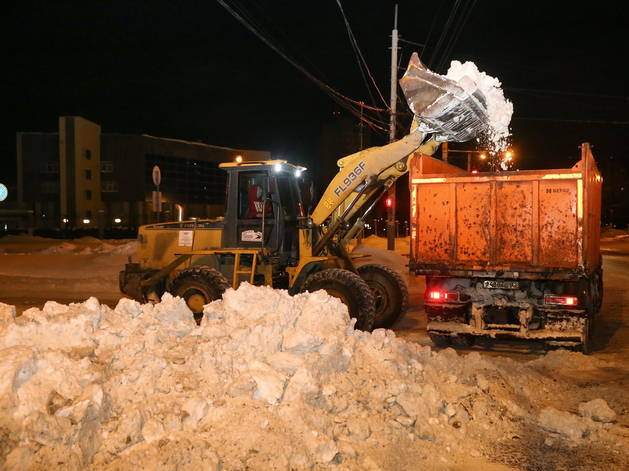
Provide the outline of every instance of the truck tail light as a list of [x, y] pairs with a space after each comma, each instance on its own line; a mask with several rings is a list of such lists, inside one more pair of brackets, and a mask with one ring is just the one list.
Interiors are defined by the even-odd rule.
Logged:
[[428, 291], [428, 299], [435, 302], [455, 302], [459, 301], [459, 296], [458, 292], [448, 292], [436, 290]]
[[545, 303], [550, 305], [571, 306], [575, 306], [578, 304], [578, 300], [576, 297], [566, 296], [561, 296], [547, 295], [545, 298]]

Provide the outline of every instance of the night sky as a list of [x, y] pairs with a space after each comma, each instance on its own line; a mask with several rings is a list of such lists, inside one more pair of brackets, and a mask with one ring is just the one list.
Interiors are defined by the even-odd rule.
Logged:
[[[229, 147], [271, 150], [274, 156], [307, 166], [335, 165], [335, 159], [317, 160], [322, 125], [332, 120], [335, 111], [352, 116], [311, 81], [246, 28], [217, 1], [85, 1], [3, 2], [0, 29], [3, 44], [0, 137], [0, 181], [15, 182], [15, 132], [57, 132], [59, 115], [79, 115], [102, 126], [103, 133], [147, 134]], [[390, 90], [390, 35], [393, 28], [394, 4], [399, 3], [400, 64], [404, 70], [412, 52], [418, 51], [429, 68], [445, 74], [451, 60], [473, 60], [480, 70], [501, 79], [506, 96], [514, 103], [513, 140], [518, 169], [572, 166], [579, 157], [579, 143], [589, 141], [602, 168], [611, 156], [619, 167], [629, 164], [628, 143], [629, 105], [627, 3], [623, 1], [426, 1], [340, 1], [356, 41], [388, 105]], [[384, 107], [373, 86], [370, 93], [362, 77], [337, 0], [240, 0], [238, 4], [273, 41], [310, 73], [349, 98]], [[374, 136], [374, 143], [386, 142], [387, 134], [378, 130]], [[234, 0], [223, 0], [234, 7]]]

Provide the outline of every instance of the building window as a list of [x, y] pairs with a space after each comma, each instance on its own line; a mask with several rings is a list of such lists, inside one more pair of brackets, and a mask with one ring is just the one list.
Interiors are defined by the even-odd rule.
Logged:
[[91, 150], [87, 149], [85, 149], [85, 157], [87, 160], [91, 160]]
[[101, 191], [106, 193], [117, 192], [119, 191], [119, 186], [117, 181], [101, 181]]
[[146, 188], [154, 188], [152, 169], [155, 165], [160, 167], [162, 178], [159, 189], [165, 193], [176, 194], [180, 203], [189, 204], [209, 204], [221, 205], [225, 204], [225, 198], [227, 182], [227, 172], [218, 167], [218, 163], [198, 160], [151, 154], [145, 154], [145, 163], [144, 176]]
[[91, 200], [92, 198], [92, 191], [90, 190], [85, 190], [85, 199], [87, 200]]
[[57, 181], [43, 181], [45, 182], [41, 182], [41, 187], [42, 193], [59, 193], [59, 182]]
[[43, 162], [41, 165], [41, 172], [44, 173], [59, 173], [59, 166], [57, 162]]
[[85, 176], [86, 180], [91, 180], [92, 176], [91, 170], [85, 170]]
[[113, 171], [113, 162], [109, 161], [102, 161], [101, 164], [101, 172], [104, 173], [112, 173]]

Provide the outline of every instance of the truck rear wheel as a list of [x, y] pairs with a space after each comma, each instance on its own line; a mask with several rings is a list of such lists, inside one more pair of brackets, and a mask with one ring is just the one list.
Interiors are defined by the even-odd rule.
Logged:
[[583, 337], [582, 342], [577, 349], [577, 350], [586, 355], [591, 354], [592, 326], [592, 321], [593, 315], [586, 317], [584, 325]]
[[593, 299], [593, 304], [594, 314], [598, 314], [602, 307], [604, 290], [603, 285], [603, 270], [599, 269], [593, 276], [590, 281], [591, 285], [591, 291]]
[[387, 267], [375, 264], [370, 264], [358, 267], [358, 273], [371, 289], [374, 297], [376, 306], [374, 328], [391, 328], [400, 322], [404, 316], [408, 307], [408, 290], [405, 283], [399, 274]]
[[376, 307], [374, 298], [371, 289], [363, 279], [348, 270], [334, 268], [320, 271], [309, 277], [304, 284], [301, 290], [303, 292], [314, 292], [320, 290], [325, 290], [328, 294], [341, 300], [348, 308], [350, 317], [357, 319], [355, 329], [366, 331], [371, 331], [374, 323]]
[[178, 296], [185, 300], [187, 305], [193, 313], [198, 323], [203, 316], [203, 306], [213, 301], [221, 298], [226, 289], [231, 286], [225, 277], [218, 271], [214, 269], [202, 266], [194, 266], [181, 271], [171, 280], [168, 290], [173, 296]]

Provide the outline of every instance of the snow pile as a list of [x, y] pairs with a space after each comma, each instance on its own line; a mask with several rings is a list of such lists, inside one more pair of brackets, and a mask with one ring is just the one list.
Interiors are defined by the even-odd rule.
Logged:
[[452, 348], [436, 353], [429, 348], [398, 340], [392, 331], [379, 330], [369, 333], [354, 330], [345, 306], [322, 291], [290, 297], [286, 292], [244, 284], [236, 291], [228, 289], [223, 299], [206, 306], [204, 319], [198, 327], [183, 300], [167, 295], [154, 307], [123, 298], [113, 311], [92, 298], [83, 304], [61, 305], [49, 302], [42, 311], [31, 309], [19, 320], [11, 306], [0, 305], [0, 468], [9, 470], [48, 469], [166, 470], [201, 469], [439, 469], [491, 455], [494, 444], [525, 436], [522, 429], [533, 426], [550, 440], [584, 444], [616, 438], [613, 410], [602, 399], [583, 404], [578, 415], [547, 408], [547, 402], [561, 393], [554, 381], [512, 360], [483, 358], [476, 352], [460, 358]]
[[482, 139], [482, 144], [495, 154], [497, 154], [507, 150], [510, 135], [509, 126], [513, 112], [513, 103], [507, 100], [504, 96], [500, 81], [496, 78], [489, 76], [484, 72], [480, 72], [474, 63], [468, 61], [463, 64], [458, 61], [452, 61], [446, 77], [456, 81], [460, 80], [463, 76], [467, 76], [475, 82], [478, 88], [485, 96], [487, 104], [488, 124], [488, 129]]
[[66, 242], [37, 251], [38, 254], [73, 254], [82, 255], [101, 254], [124, 255], [134, 255], [137, 251], [137, 242], [133, 241], [117, 246], [104, 242], [93, 248], [80, 246], [72, 243]]
[[62, 242], [61, 244], [45, 248], [36, 253], [43, 254], [71, 254], [76, 253], [81, 250], [77, 245], [67, 242]]
[[84, 237], [67, 241], [62, 241], [55, 239], [49, 239], [36, 236], [29, 236], [25, 234], [15, 236], [11, 235], [0, 237], [0, 254], [40, 254], [45, 255], [49, 254], [60, 255], [88, 255], [99, 254], [122, 255], [128, 256], [137, 253], [137, 241], [126, 239], [121, 240], [115, 239], [103, 240], [92, 237]]
[[[72, 305], [71, 310], [66, 306], [53, 301], [48, 301], [42, 310], [35, 308], [28, 309], [19, 317], [12, 319], [10, 314], [1, 317], [5, 320], [0, 325], [0, 348], [6, 348], [16, 346], [38, 347], [64, 351], [79, 348], [93, 349], [95, 345], [91, 337], [98, 328], [102, 313], [101, 308], [96, 298], [91, 298], [83, 304]], [[105, 305], [102, 309], [109, 310]]]
[[124, 244], [118, 246], [112, 249], [109, 253], [113, 255], [135, 255], [137, 252], [137, 248], [138, 244], [137, 241], [131, 241]]

